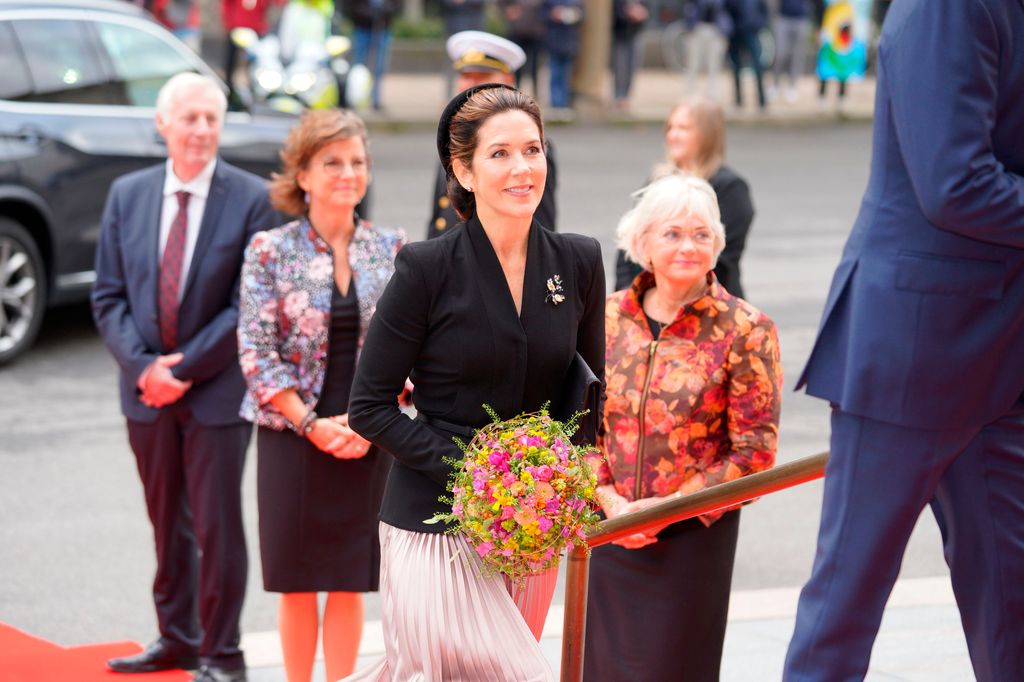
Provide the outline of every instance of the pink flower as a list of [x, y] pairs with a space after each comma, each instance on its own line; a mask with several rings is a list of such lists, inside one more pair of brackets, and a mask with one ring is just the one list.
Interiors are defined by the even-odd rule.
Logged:
[[532, 473], [535, 478], [541, 481], [550, 481], [553, 475], [553, 471], [551, 467], [547, 465], [543, 465], [539, 467], [536, 467]]
[[505, 472], [502, 477], [502, 482], [507, 488], [511, 486], [518, 480], [514, 473], [509, 472]]
[[490, 454], [489, 459], [490, 463], [499, 471], [508, 472], [509, 468], [508, 462], [510, 457], [509, 453], [502, 451], [495, 451]]
[[493, 549], [494, 545], [491, 541], [486, 541], [476, 546], [476, 550], [478, 554], [481, 558], [486, 557], [487, 554]]
[[538, 520], [538, 527], [541, 533], [546, 533], [553, 526], [553, 522], [549, 518], [545, 516], [541, 516]]

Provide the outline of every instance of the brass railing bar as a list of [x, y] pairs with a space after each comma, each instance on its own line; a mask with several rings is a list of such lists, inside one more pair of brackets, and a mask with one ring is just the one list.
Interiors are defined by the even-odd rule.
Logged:
[[829, 452], [824, 452], [777, 466], [765, 471], [747, 476], [634, 512], [601, 522], [595, 532], [588, 534], [588, 544], [593, 548], [618, 539], [659, 525], [675, 522], [748, 501], [758, 497], [814, 480], [822, 477]]
[[582, 681], [583, 649], [585, 641], [587, 598], [590, 556], [586, 548], [576, 547], [567, 555], [566, 587], [563, 628], [563, 642], [561, 662], [561, 680]]
[[[709, 488], [635, 512], [602, 522], [594, 533], [588, 534], [588, 546], [595, 547], [650, 528], [687, 519], [817, 479], [823, 476], [829, 453], [825, 452], [777, 466], [768, 470]], [[567, 555], [567, 568], [560, 682], [582, 682], [589, 571], [589, 556], [584, 548], [576, 548]]]

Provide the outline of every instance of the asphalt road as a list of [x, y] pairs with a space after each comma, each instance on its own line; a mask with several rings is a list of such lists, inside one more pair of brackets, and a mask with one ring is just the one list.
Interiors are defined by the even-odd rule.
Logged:
[[[157, 634], [149, 591], [154, 563], [151, 533], [117, 401], [114, 364], [97, 337], [84, 305], [53, 310], [34, 349], [15, 365], [0, 369], [0, 620], [66, 645], [126, 638], [146, 643]], [[866, 180], [870, 146], [870, 128], [860, 124], [803, 127], [739, 127], [729, 132], [729, 163], [751, 182], [757, 213], [742, 266], [749, 300], [772, 317], [779, 327], [787, 387], [781, 429], [780, 462], [828, 449], [828, 412], [825, 404], [789, 390], [809, 352], [828, 285]], [[552, 128], [559, 159], [560, 229], [596, 236], [602, 242], [608, 273], [612, 273], [615, 222], [662, 153], [660, 127]], [[820, 481], [763, 499], [744, 510], [734, 585], [738, 590], [795, 586], [806, 580], [813, 556], [821, 493]], [[415, 239], [425, 235], [435, 157], [432, 130], [377, 135], [370, 141], [374, 164], [373, 216], [377, 223], [404, 226]], [[245, 481], [246, 516], [250, 541], [250, 584], [242, 626], [246, 632], [274, 630], [276, 599], [262, 591], [256, 544], [255, 466], [248, 466]], [[905, 557], [903, 577], [945, 575], [936, 524], [925, 514]], [[368, 598], [367, 617], [378, 618], [376, 597]]]

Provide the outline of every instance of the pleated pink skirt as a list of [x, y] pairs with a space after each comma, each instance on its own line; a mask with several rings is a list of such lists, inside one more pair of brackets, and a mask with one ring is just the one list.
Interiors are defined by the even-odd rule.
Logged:
[[385, 657], [373, 666], [344, 679], [348, 682], [552, 682], [556, 679], [538, 644], [557, 581], [557, 568], [527, 580], [520, 589], [501, 577], [485, 577], [481, 570], [481, 559], [463, 537], [407, 531], [380, 523], [381, 565], [380, 586]]

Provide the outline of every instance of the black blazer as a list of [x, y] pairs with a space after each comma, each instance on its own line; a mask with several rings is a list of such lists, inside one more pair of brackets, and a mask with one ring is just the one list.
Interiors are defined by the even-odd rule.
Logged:
[[[236, 333], [239, 301], [239, 278], [244, 250], [254, 232], [279, 224], [280, 216], [271, 208], [264, 179], [217, 160], [179, 310], [179, 348], [185, 359], [171, 370], [178, 379], [195, 381], [182, 399], [199, 423], [213, 427], [244, 422], [237, 412], [246, 388], [238, 365]], [[157, 310], [159, 278], [159, 227], [166, 165], [162, 163], [118, 178], [112, 185], [106, 203], [96, 257], [96, 279], [91, 296], [94, 319], [103, 341], [120, 367], [121, 410], [128, 419], [146, 424], [155, 421], [160, 411], [140, 403], [136, 382], [143, 369], [162, 353]]]
[[[550, 232], [534, 221], [529, 237], [521, 316], [517, 316], [511, 294], [499, 262], [479, 221], [475, 217], [462, 228], [436, 239], [407, 245], [398, 254], [395, 273], [380, 300], [366, 336], [350, 397], [349, 414], [351, 428], [395, 456], [381, 511], [381, 520], [405, 530], [440, 533], [444, 528], [421, 523], [436, 512], [451, 510], [439, 502], [452, 467], [443, 458], [462, 459], [451, 433], [400, 413], [396, 399], [408, 376], [415, 385], [413, 402], [419, 414], [475, 429], [490, 421], [482, 406], [487, 402], [505, 419], [540, 408], [545, 401], [554, 401], [577, 349], [602, 381], [604, 373], [604, 274], [600, 246], [594, 238]], [[546, 282], [559, 274], [565, 300], [557, 305], [549, 300]]]

